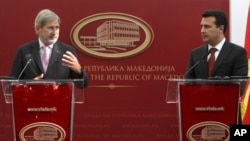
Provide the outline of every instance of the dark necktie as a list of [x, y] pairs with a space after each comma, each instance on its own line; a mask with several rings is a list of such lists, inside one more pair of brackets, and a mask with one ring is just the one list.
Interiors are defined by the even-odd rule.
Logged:
[[218, 50], [215, 48], [211, 48], [210, 51], [211, 54], [209, 59], [208, 62], [208, 76], [211, 76], [211, 74], [215, 61], [215, 52]]

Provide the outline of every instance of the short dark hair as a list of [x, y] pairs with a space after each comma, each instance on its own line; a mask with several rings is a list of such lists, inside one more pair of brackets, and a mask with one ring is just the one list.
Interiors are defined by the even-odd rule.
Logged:
[[215, 23], [217, 27], [223, 25], [224, 27], [224, 28], [223, 32], [225, 33], [227, 29], [228, 25], [227, 17], [226, 16], [224, 12], [219, 10], [209, 10], [205, 11], [203, 14], [202, 12], [202, 17], [215, 17], [216, 20]]

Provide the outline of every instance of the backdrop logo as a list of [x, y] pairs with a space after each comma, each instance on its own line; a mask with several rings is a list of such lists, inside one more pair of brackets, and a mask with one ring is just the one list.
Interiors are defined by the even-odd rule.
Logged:
[[187, 135], [187, 139], [191, 141], [201, 140], [208, 141], [229, 141], [230, 132], [229, 130], [229, 126], [223, 123], [214, 121], [204, 121], [206, 122], [201, 122], [196, 124], [189, 128], [186, 135]]
[[62, 141], [65, 139], [66, 135], [66, 133], [64, 129], [60, 126], [56, 124], [48, 122], [36, 122], [25, 126], [25, 127], [22, 128], [19, 134], [19, 139], [23, 141], [28, 141], [32, 140], [37, 141], [52, 141], [56, 140], [58, 141]]
[[74, 25], [72, 29], [70, 34], [71, 42], [81, 51], [87, 54], [95, 57], [112, 59], [121, 58], [132, 56], [142, 52], [146, 50], [151, 44], [153, 40], [153, 32], [151, 28], [147, 23], [140, 19], [134, 16], [126, 14], [118, 13], [99, 13], [101, 14], [92, 15], [81, 20]]

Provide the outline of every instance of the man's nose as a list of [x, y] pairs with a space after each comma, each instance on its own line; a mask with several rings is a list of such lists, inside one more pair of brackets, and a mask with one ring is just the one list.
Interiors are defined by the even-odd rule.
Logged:
[[204, 30], [203, 26], [201, 26], [200, 29], [201, 32], [205, 31]]

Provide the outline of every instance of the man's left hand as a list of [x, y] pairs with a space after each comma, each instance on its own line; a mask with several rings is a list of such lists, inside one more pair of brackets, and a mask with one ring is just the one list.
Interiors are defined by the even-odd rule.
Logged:
[[79, 74], [81, 73], [81, 66], [78, 61], [78, 60], [75, 55], [70, 52], [71, 51], [65, 51], [67, 52], [63, 55], [62, 62], [63, 62], [62, 65], [68, 67], [73, 71]]

